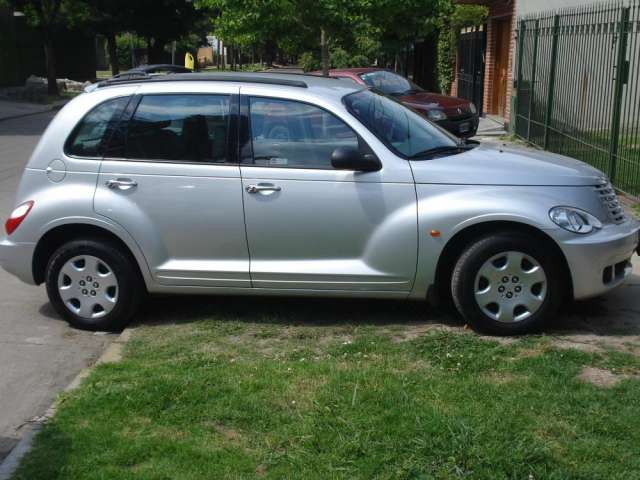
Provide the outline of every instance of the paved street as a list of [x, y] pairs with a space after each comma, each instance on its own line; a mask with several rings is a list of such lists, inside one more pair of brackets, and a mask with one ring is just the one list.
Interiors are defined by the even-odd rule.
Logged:
[[[20, 426], [34, 417], [43, 414], [58, 392], [66, 386], [81, 369], [92, 362], [101, 352], [111, 336], [96, 335], [71, 329], [55, 315], [49, 305], [44, 288], [25, 285], [0, 269], [0, 460], [5, 456], [15, 443], [20, 434]], [[17, 185], [24, 167], [40, 135], [52, 117], [52, 112], [13, 120], [0, 121], [0, 217], [3, 222], [12, 209]]]

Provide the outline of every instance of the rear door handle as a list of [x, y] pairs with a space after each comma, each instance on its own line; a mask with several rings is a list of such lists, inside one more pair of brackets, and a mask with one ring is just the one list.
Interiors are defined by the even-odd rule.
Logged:
[[272, 184], [264, 183], [260, 183], [258, 184], [251, 184], [246, 187], [246, 191], [251, 194], [262, 192], [278, 192], [282, 190], [281, 187]]
[[128, 190], [134, 188], [138, 185], [136, 181], [126, 178], [119, 178], [115, 179], [110, 179], [105, 182], [106, 186], [111, 189]]

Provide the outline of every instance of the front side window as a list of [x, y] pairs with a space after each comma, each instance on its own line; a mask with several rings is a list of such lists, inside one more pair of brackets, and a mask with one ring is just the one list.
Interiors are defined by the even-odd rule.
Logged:
[[356, 133], [342, 121], [330, 113], [320, 108], [304, 103], [286, 100], [252, 97], [250, 101], [250, 126], [253, 149], [253, 160], [255, 165], [264, 166], [331, 169], [331, 155], [337, 147], [349, 147], [358, 148], [359, 142]]
[[131, 97], [120, 97], [105, 102], [97, 106], [85, 116], [75, 129], [67, 141], [65, 147], [65, 153], [69, 155], [84, 157], [102, 157], [105, 153], [105, 151], [115, 128], [118, 120]]
[[384, 143], [394, 151], [404, 157], [408, 158], [420, 156], [421, 153], [438, 149], [459, 146], [458, 141], [452, 136], [435, 126], [413, 111], [400, 103], [378, 92], [370, 90], [364, 90], [344, 96], [344, 102], [350, 112], [366, 127]]
[[230, 112], [230, 97], [221, 95], [175, 95], [149, 95], [142, 98], [129, 124], [125, 150], [125, 157], [133, 159], [195, 162], [222, 163], [227, 160], [227, 152]]

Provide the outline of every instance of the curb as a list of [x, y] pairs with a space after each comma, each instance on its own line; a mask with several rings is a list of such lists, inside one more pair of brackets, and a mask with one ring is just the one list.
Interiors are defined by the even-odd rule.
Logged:
[[41, 114], [48, 113], [59, 110], [67, 104], [68, 100], [53, 104], [47, 108], [34, 112], [25, 113], [21, 114], [4, 117], [0, 117], [0, 122], [22, 118]]
[[[21, 438], [16, 445], [0, 464], [0, 480], [9, 480], [18, 468], [23, 457], [31, 450], [35, 438], [46, 422], [54, 416], [59, 404], [59, 400], [55, 399], [44, 414], [28, 422], [24, 428]], [[84, 379], [90, 374], [97, 365], [108, 363], [118, 363], [122, 358], [122, 354], [123, 346], [129, 341], [133, 329], [127, 328], [112, 342], [110, 343], [100, 356], [93, 364], [80, 371], [63, 391], [63, 393], [72, 391], [79, 387]]]

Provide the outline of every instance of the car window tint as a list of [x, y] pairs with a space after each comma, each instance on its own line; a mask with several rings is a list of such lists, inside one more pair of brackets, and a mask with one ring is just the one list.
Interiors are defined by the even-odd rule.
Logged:
[[65, 152], [70, 155], [89, 157], [99, 157], [103, 156], [105, 149], [116, 126], [117, 121], [128, 102], [131, 97], [121, 97], [104, 102], [96, 107], [86, 115], [74, 130], [66, 143]]
[[361, 74], [360, 78], [369, 86], [377, 89], [388, 95], [401, 95], [404, 93], [412, 91], [420, 91], [422, 89], [405, 78], [394, 73], [382, 70]]
[[125, 157], [133, 159], [221, 163], [227, 160], [227, 138], [229, 131], [229, 96], [213, 95], [149, 95], [142, 98], [129, 124], [125, 152]]
[[351, 147], [358, 148], [358, 137], [345, 123], [330, 113], [320, 108], [300, 102], [262, 98], [250, 98], [250, 109], [251, 134], [254, 154], [254, 164], [264, 166], [303, 168], [318, 168], [331, 169], [331, 154], [337, 147]]
[[351, 113], [367, 127], [375, 135], [394, 151], [404, 156], [409, 157], [430, 149], [457, 145], [457, 140], [397, 101], [374, 90], [366, 90], [347, 95], [344, 99], [345, 104]]

